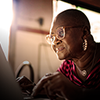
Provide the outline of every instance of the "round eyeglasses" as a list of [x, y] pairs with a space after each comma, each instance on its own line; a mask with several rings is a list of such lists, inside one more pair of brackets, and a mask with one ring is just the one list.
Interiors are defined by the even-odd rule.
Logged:
[[83, 25], [78, 25], [80, 26], [65, 26], [59, 27], [56, 29], [56, 33], [55, 34], [53, 33], [48, 34], [50, 35], [46, 35], [46, 41], [50, 44], [54, 44], [55, 39], [56, 37], [59, 41], [60, 40], [64, 39], [65, 35], [65, 28], [74, 28], [83, 27]]

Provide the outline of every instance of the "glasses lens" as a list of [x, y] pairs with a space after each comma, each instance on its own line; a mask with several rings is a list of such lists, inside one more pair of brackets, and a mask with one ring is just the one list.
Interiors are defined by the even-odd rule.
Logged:
[[50, 44], [52, 44], [54, 42], [55, 38], [55, 37], [51, 35], [47, 35], [46, 37], [46, 41]]
[[61, 27], [57, 29], [56, 32], [57, 38], [61, 40], [62, 39], [63, 39], [65, 35], [63, 27]]

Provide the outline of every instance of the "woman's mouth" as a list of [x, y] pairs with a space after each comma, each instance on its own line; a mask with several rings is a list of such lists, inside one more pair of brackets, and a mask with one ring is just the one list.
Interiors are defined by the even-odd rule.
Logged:
[[64, 49], [66, 48], [62, 46], [61, 46], [57, 48], [56, 49], [56, 53], [57, 53], [63, 50]]

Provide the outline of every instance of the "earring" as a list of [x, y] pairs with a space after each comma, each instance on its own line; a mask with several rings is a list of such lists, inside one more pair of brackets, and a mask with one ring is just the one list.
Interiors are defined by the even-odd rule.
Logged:
[[88, 40], [84, 39], [83, 46], [83, 50], [86, 51], [87, 47], [87, 41]]

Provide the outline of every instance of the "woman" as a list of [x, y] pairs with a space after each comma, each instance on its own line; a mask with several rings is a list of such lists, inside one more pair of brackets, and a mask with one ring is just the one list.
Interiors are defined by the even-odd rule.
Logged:
[[48, 96], [49, 97], [52, 99], [53, 99], [57, 96], [61, 97], [67, 100], [83, 100], [100, 99], [100, 95], [99, 97], [100, 91], [100, 48], [100, 44], [95, 42], [91, 34], [90, 29], [90, 24], [88, 19], [85, 14], [80, 11], [73, 9], [68, 9], [70, 10], [66, 10], [57, 15], [57, 17], [55, 18], [51, 27], [50, 34], [47, 36], [46, 37], [47, 41], [51, 44], [51, 46], [57, 56], [57, 58], [64, 61], [60, 67], [58, 68], [57, 72], [47, 75], [44, 76], [36, 85], [33, 89], [33, 91], [32, 96], [36, 96], [38, 93], [44, 89]]

